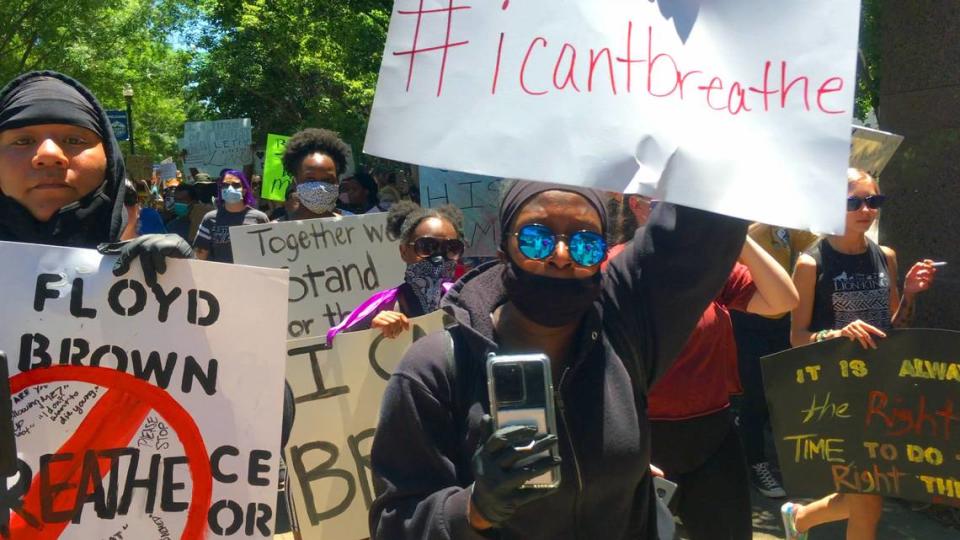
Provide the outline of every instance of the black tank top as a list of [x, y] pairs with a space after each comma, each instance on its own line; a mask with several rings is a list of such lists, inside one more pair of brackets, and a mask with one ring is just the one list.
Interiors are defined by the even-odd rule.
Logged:
[[880, 247], [867, 238], [868, 247], [864, 253], [855, 255], [845, 254], [835, 251], [825, 237], [807, 252], [816, 261], [817, 267], [814, 303], [811, 321], [808, 331], [839, 329], [858, 319], [885, 331], [891, 328], [890, 297], [890, 276], [888, 272], [887, 260]]

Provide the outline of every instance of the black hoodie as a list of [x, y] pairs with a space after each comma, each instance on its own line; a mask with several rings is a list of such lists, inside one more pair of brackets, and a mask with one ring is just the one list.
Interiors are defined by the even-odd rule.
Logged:
[[650, 445], [645, 393], [670, 366], [703, 312], [723, 286], [745, 240], [746, 222], [702, 211], [662, 203], [655, 211], [649, 225], [612, 261], [602, 277], [602, 295], [581, 323], [575, 358], [559, 382], [557, 403], [562, 483], [556, 492], [522, 507], [502, 528], [477, 533], [465, 516], [472, 478], [470, 459], [481, 442], [481, 416], [489, 411], [485, 370], [486, 354], [497, 349], [489, 313], [506, 301], [500, 263], [486, 264], [467, 275], [445, 296], [443, 307], [457, 322], [447, 333], [429, 335], [412, 345], [388, 383], [372, 450], [372, 465], [380, 491], [370, 510], [371, 538], [382, 539], [656, 539], [654, 493], [649, 472]]
[[15, 89], [29, 80], [40, 77], [56, 78], [71, 86], [87, 99], [97, 113], [107, 162], [105, 177], [101, 185], [92, 192], [76, 202], [65, 206], [47, 222], [37, 221], [27, 209], [11, 198], [0, 192], [0, 240], [62, 246], [95, 248], [99, 243], [117, 241], [122, 231], [122, 224], [125, 213], [123, 205], [123, 192], [125, 169], [122, 155], [106, 113], [94, 95], [84, 86], [70, 77], [54, 71], [36, 71], [24, 74], [16, 78], [0, 91], [0, 104]]

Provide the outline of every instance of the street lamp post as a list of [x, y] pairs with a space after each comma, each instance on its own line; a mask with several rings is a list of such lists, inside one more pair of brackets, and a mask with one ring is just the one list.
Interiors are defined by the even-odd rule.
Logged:
[[132, 101], [134, 94], [134, 90], [130, 84], [125, 84], [123, 90], [123, 95], [125, 99], [129, 131], [130, 154], [135, 156], [134, 123], [132, 113]]

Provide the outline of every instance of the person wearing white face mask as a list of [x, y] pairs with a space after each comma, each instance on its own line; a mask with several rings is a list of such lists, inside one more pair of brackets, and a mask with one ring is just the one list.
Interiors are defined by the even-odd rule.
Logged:
[[243, 173], [238, 170], [225, 170], [219, 176], [217, 198], [218, 208], [205, 215], [198, 231], [194, 244], [195, 253], [198, 259], [229, 263], [233, 263], [233, 256], [229, 228], [235, 226], [268, 223], [269, 219], [266, 214], [253, 208], [254, 203], [251, 186]]
[[331, 217], [342, 215], [336, 210], [339, 194], [339, 175], [346, 170], [348, 147], [334, 132], [324, 129], [308, 128], [293, 135], [287, 142], [282, 160], [285, 170], [293, 177], [300, 203], [298, 210], [290, 219], [297, 220]]

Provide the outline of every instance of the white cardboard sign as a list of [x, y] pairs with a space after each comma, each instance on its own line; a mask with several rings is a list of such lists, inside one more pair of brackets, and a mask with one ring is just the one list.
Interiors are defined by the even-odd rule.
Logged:
[[385, 158], [497, 177], [552, 181], [654, 195], [668, 201], [782, 226], [840, 233], [844, 223], [845, 172], [849, 149], [859, 17], [859, 1], [771, 2], [767, 0], [504, 0], [395, 0], [364, 152]]
[[288, 345], [287, 378], [293, 390], [297, 406], [296, 419], [285, 454], [300, 532], [304, 540], [338, 539], [343, 540], [359, 540], [369, 537], [368, 512], [374, 496], [369, 457], [382, 398], [390, 375], [411, 343], [426, 334], [443, 329], [443, 313], [437, 311], [411, 321], [411, 330], [392, 340], [383, 338], [378, 330], [338, 334], [331, 350], [326, 348], [325, 340], [312, 339], [291, 341]]
[[324, 336], [329, 328], [336, 325], [356, 307], [376, 292], [393, 287], [402, 282], [406, 266], [400, 257], [397, 240], [387, 233], [385, 213], [233, 227], [230, 231], [234, 261], [245, 265], [290, 269], [288, 338], [293, 339]]
[[253, 164], [252, 137], [252, 126], [249, 118], [184, 123], [184, 137], [180, 142], [180, 147], [188, 152], [183, 162], [186, 169], [195, 168], [208, 174], [213, 178], [217, 178], [223, 168], [243, 170], [244, 165]]
[[213, 538], [223, 536], [271, 538], [277, 489], [283, 384], [285, 271], [170, 259], [157, 287], [147, 287], [138, 266], [120, 278], [111, 274], [113, 259], [88, 250], [0, 242], [5, 263], [0, 270], [0, 286], [4, 292], [4, 308], [0, 313], [0, 348], [7, 353], [20, 474], [7, 485], [24, 501], [20, 508], [0, 510], [9, 516], [13, 538], [112, 539]]

